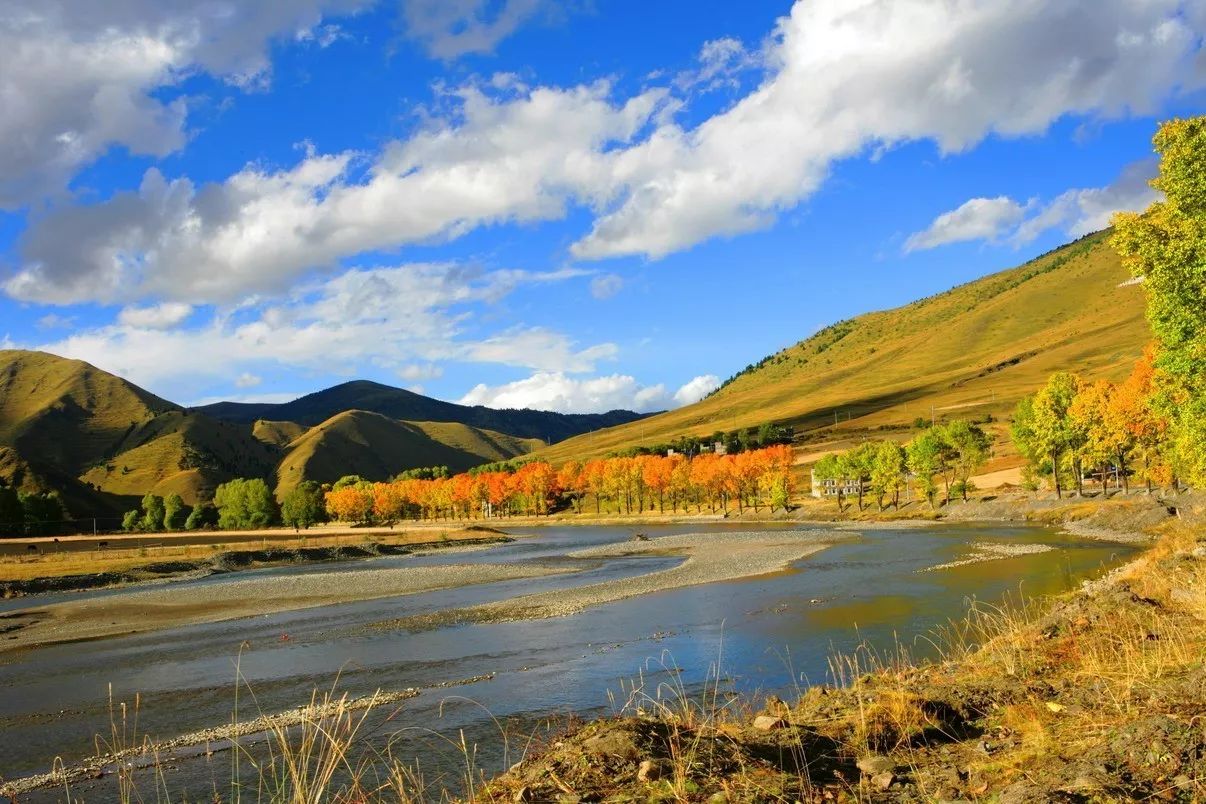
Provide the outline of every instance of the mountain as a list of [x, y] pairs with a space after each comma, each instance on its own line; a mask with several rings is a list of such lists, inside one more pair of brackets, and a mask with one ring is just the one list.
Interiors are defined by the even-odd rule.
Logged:
[[250, 436], [242, 427], [191, 412], [87, 363], [38, 352], [4, 350], [0, 352], [0, 447], [6, 456], [0, 459], [0, 479], [27, 490], [59, 490], [73, 511], [106, 514], [128, 507], [131, 498], [150, 492], [160, 494], [179, 493], [189, 502], [210, 494], [219, 483], [237, 475], [259, 475], [271, 472], [276, 462], [275, 451]]
[[510, 459], [530, 452], [545, 443], [534, 439], [523, 439], [458, 423], [436, 422], [406, 422], [372, 412], [355, 410], [340, 413], [307, 431], [288, 445], [278, 471], [277, 496], [282, 497], [304, 479], [330, 484], [344, 475], [355, 474], [371, 480], [385, 480], [408, 468], [446, 465], [454, 473], [485, 463]]
[[712, 395], [698, 403], [640, 421], [564, 441], [536, 454], [551, 461], [596, 456], [636, 446], [669, 442], [683, 436], [699, 436], [772, 422], [794, 426], [802, 441], [823, 448], [827, 440], [836, 444], [862, 437], [867, 431], [908, 427], [914, 420], [960, 416], [1006, 421], [1019, 398], [1034, 391], [1055, 370], [1073, 370], [1091, 378], [1125, 376], [1149, 339], [1142, 288], [1118, 285], [1130, 278], [1102, 231], [1029, 262], [896, 309], [866, 314], [831, 326], [746, 368]]
[[533, 438], [552, 443], [577, 435], [641, 419], [642, 415], [629, 411], [615, 410], [600, 414], [568, 414], [522, 409], [498, 410], [481, 406], [464, 406], [427, 397], [402, 389], [364, 380], [344, 383], [283, 404], [221, 402], [199, 407], [196, 411], [221, 420], [249, 424], [262, 420], [315, 426], [340, 413], [355, 410], [377, 413], [395, 420], [434, 422], [453, 422], [524, 438]]
[[[209, 415], [204, 410], [230, 411], [231, 405], [189, 410], [158, 397], [129, 382], [86, 363], [39, 352], [0, 350], [0, 480], [26, 491], [58, 490], [74, 515], [112, 517], [134, 506], [144, 494], [180, 494], [189, 505], [210, 498], [218, 484], [235, 477], [265, 477], [283, 494], [303, 480], [331, 481], [350, 473], [381, 480], [406, 469], [443, 464], [458, 472], [479, 464], [509, 459], [545, 446], [545, 442], [454, 421], [402, 421], [383, 413], [353, 409], [341, 410], [309, 426], [322, 405], [339, 406], [362, 400], [380, 409], [464, 413], [488, 421], [490, 412], [534, 430], [543, 422], [555, 433], [591, 422], [626, 421], [636, 414], [595, 417], [572, 417], [528, 411], [491, 411], [452, 405], [372, 383], [351, 383], [282, 406], [264, 406], [263, 411], [298, 416], [301, 422], [286, 419], [226, 420]], [[261, 412], [261, 406], [233, 406], [235, 410]]]

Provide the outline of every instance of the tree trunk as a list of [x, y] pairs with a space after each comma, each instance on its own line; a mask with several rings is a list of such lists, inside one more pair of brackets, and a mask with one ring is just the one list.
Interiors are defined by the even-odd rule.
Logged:
[[1127, 475], [1127, 469], [1125, 457], [1125, 453], [1121, 450], [1118, 455], [1118, 465], [1119, 479], [1123, 492], [1124, 496], [1129, 495], [1129, 479]]
[[1060, 480], [1058, 461], [1058, 452], [1053, 450], [1051, 454], [1053, 467], [1053, 479], [1055, 490], [1057, 495], [1057, 499], [1062, 499], [1062, 492]]

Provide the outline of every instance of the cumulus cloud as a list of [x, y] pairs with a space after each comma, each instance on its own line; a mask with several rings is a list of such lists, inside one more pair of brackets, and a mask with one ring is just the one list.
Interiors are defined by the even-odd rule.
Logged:
[[431, 54], [438, 58], [449, 59], [470, 53], [487, 53], [493, 51], [499, 42], [513, 34], [520, 26], [549, 6], [546, 0], [504, 0], [500, 3], [486, 0], [403, 0], [402, 5], [404, 21], [409, 35], [423, 43]]
[[186, 178], [169, 180], [151, 168], [137, 192], [121, 193], [102, 203], [68, 207], [37, 218], [22, 239], [23, 266], [3, 287], [17, 299], [50, 303], [129, 300], [148, 296], [196, 302], [227, 302], [254, 293], [284, 291], [304, 274], [361, 252], [455, 236], [474, 227], [507, 221], [525, 222], [561, 217], [568, 199], [606, 182], [606, 145], [629, 141], [651, 117], [664, 93], [652, 90], [617, 106], [609, 102], [610, 86], [602, 83], [565, 90], [510, 90], [515, 97], [501, 103], [478, 86], [460, 89], [457, 118], [437, 121], [407, 141], [392, 143], [361, 173], [352, 154], [309, 155], [292, 168], [272, 172], [250, 165], [224, 182], [196, 187]]
[[905, 246], [905, 252], [930, 249], [951, 243], [975, 240], [996, 240], [1000, 235], [1016, 226], [1025, 217], [1026, 207], [1004, 196], [993, 198], [973, 198], [956, 209], [939, 215], [928, 228], [909, 237]]
[[1060, 229], [1066, 236], [1075, 238], [1106, 228], [1115, 212], [1142, 210], [1161, 196], [1149, 184], [1156, 174], [1158, 164], [1152, 158], [1127, 165], [1117, 180], [1106, 187], [1068, 190], [1047, 203], [1033, 200], [1023, 204], [1006, 197], [971, 199], [956, 209], [939, 215], [928, 228], [909, 237], [905, 246], [906, 252], [933, 248], [951, 243], [978, 240], [994, 241], [1006, 240], [1018, 246], [1028, 243], [1049, 230]]
[[269, 72], [268, 43], [278, 37], [294, 36], [317, 25], [324, 14], [352, 11], [368, 0], [291, 0], [269, 3], [215, 3], [202, 0], [95, 2], [91, 0], [7, 0], [0, 12], [0, 97], [4, 97], [4, 112], [0, 117], [0, 209], [14, 209], [62, 189], [76, 172], [116, 145], [140, 155], [162, 156], [180, 148], [186, 140], [187, 103], [183, 98], [164, 99], [160, 93], [199, 69], [239, 86], [261, 84]]
[[1067, 114], [1087, 114], [1105, 118], [1153, 111], [1170, 92], [1202, 86], [1204, 76], [1193, 68], [1202, 46], [1200, 22], [1182, 13], [1201, 5], [1197, 0], [1161, 0], [1139, 3], [1128, 0], [1022, 0], [1006, 3], [984, 0], [955, 3], [912, 0], [800, 0], [779, 24], [765, 56], [770, 73], [760, 86], [729, 109], [688, 130], [670, 121], [637, 145], [616, 155], [613, 175], [620, 201], [597, 219], [591, 232], [573, 246], [573, 253], [584, 260], [639, 253], [655, 258], [718, 235], [731, 235], [764, 227], [819, 188], [834, 161], [908, 141], [933, 140], [944, 153], [962, 152], [990, 134], [1013, 136], [1039, 133]]
[[124, 326], [134, 328], [165, 329], [177, 326], [185, 321], [193, 312], [192, 305], [178, 302], [168, 302], [150, 307], [126, 307], [121, 310], [118, 317], [119, 323]]
[[602, 300], [608, 299], [616, 295], [623, 287], [623, 279], [619, 275], [613, 274], [605, 274], [593, 278], [590, 284], [590, 290], [591, 294], [595, 299]]
[[674, 402], [680, 407], [698, 402], [720, 386], [720, 378], [715, 375], [709, 374], [695, 377], [677, 390], [673, 397]]
[[249, 372], [242, 372], [235, 380], [235, 386], [240, 389], [258, 386], [262, 383], [262, 377]]
[[438, 361], [486, 362], [540, 371], [588, 372], [617, 353], [614, 344], [580, 346], [567, 336], [543, 328], [517, 327], [487, 336], [475, 334], [473, 307], [497, 298], [499, 282], [510, 288], [524, 281], [547, 281], [543, 275], [511, 271], [492, 273], [456, 264], [412, 264], [403, 266], [349, 270], [337, 276], [301, 286], [285, 297], [215, 314], [196, 326], [150, 327], [144, 310], [131, 322], [128, 314], [113, 324], [77, 333], [35, 348], [100, 365], [152, 390], [171, 384], [183, 396], [210, 381], [221, 381], [268, 366], [353, 375], [367, 365], [415, 376], [438, 376]]
[[537, 372], [529, 377], [498, 386], [477, 385], [459, 400], [461, 404], [486, 406], [496, 408], [526, 408], [571, 413], [602, 412], [615, 409], [626, 409], [641, 412], [653, 412], [696, 402], [720, 383], [716, 377], [709, 375], [694, 378], [671, 395], [663, 384], [643, 385], [630, 375], [616, 374], [591, 378], [572, 378], [561, 372]]
[[[36, 217], [21, 243], [18, 269], [3, 287], [18, 299], [47, 302], [170, 300], [220, 303], [286, 288], [298, 278], [366, 252], [456, 237], [477, 227], [561, 219], [574, 204], [594, 212], [593, 228], [570, 249], [581, 260], [640, 254], [656, 258], [708, 239], [763, 228], [819, 188], [834, 161], [910, 141], [933, 140], [944, 154], [965, 151], [989, 135], [1018, 136], [1039, 133], [1068, 114], [1107, 118], [1154, 111], [1170, 94], [1203, 86], [1199, 0], [1036, 0], [936, 3], [929, 0], [813, 0], [797, 2], [758, 53], [763, 81], [737, 103], [688, 129], [673, 114], [682, 105], [669, 88], [652, 88], [623, 100], [606, 81], [568, 88], [529, 87], [509, 76], [447, 90], [420, 130], [373, 155], [312, 153], [291, 167], [248, 166], [224, 181], [201, 185], [149, 171], [138, 191]], [[734, 42], [720, 39], [705, 50], [705, 65], [719, 65], [717, 76], [743, 58]], [[459, 0], [450, 6], [459, 14], [490, 8], [494, 22], [530, 7], [518, 0], [498, 5]], [[235, 76], [238, 59], [212, 56], [201, 62]], [[438, 20], [438, 4], [417, 3]], [[473, 32], [475, 24], [461, 22], [452, 31]]]

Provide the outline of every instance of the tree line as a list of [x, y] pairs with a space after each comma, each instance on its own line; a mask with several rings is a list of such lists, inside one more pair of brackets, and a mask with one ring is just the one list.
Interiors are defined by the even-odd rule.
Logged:
[[0, 480], [0, 532], [37, 536], [52, 535], [61, 531], [61, 526], [69, 518], [58, 492], [39, 493], [19, 491]]
[[791, 447], [778, 445], [733, 455], [701, 454], [692, 458], [682, 454], [622, 456], [586, 461], [569, 461], [557, 467], [542, 461], [525, 462], [510, 470], [474, 471], [438, 478], [399, 478], [382, 484], [363, 481], [334, 486], [325, 496], [326, 511], [332, 519], [361, 523], [390, 523], [406, 519], [481, 518], [547, 514], [565, 507], [581, 514], [588, 506], [597, 513], [638, 514], [648, 511], [671, 512], [708, 509], [717, 512], [788, 508], [794, 488]]
[[823, 456], [813, 467], [813, 479], [832, 488], [839, 510], [845, 511], [847, 496], [855, 495], [859, 512], [864, 510], [866, 494], [875, 495], [880, 512], [889, 504], [898, 509], [901, 501], [901, 494], [911, 488], [927, 499], [931, 509], [936, 508], [939, 489], [943, 490], [943, 504], [948, 503], [955, 494], [965, 500], [973, 488], [970, 478], [986, 461], [991, 452], [991, 439], [980, 427], [965, 420], [956, 420], [930, 427], [903, 444], [888, 440], [866, 441], [848, 450]]

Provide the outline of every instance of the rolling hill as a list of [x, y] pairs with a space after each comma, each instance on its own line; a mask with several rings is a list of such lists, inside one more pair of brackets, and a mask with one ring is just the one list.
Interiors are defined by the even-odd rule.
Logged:
[[506, 460], [529, 452], [545, 443], [534, 439], [523, 439], [458, 423], [401, 421], [376, 413], [356, 410], [340, 413], [307, 431], [288, 445], [277, 474], [276, 496], [282, 497], [303, 480], [331, 483], [345, 475], [354, 474], [370, 480], [385, 480], [408, 468], [445, 465], [453, 472], [463, 471], [482, 463]]
[[1150, 338], [1141, 288], [1118, 285], [1129, 277], [1102, 231], [1013, 269], [1002, 271], [897, 309], [866, 314], [834, 325], [747, 368], [701, 402], [637, 422], [570, 439], [536, 453], [552, 461], [598, 456], [638, 446], [669, 442], [681, 436], [698, 436], [771, 422], [795, 426], [804, 448], [801, 457], [860, 438], [871, 430], [906, 428], [917, 419], [960, 417], [1007, 419], [1019, 398], [1034, 391], [1054, 371], [1068, 368], [1090, 377], [1123, 377]]
[[453, 422], [524, 438], [533, 438], [552, 443], [577, 435], [641, 419], [643, 415], [629, 411], [615, 410], [600, 414], [569, 414], [523, 409], [498, 410], [481, 406], [465, 406], [431, 398], [409, 391], [369, 381], [351, 381], [282, 404], [221, 402], [199, 407], [194, 410], [221, 420], [249, 424], [262, 420], [315, 426], [340, 413], [355, 410], [377, 413], [391, 419], [411, 421]]
[[[78, 516], [114, 516], [130, 508], [145, 494], [179, 494], [189, 505], [210, 498], [218, 484], [235, 477], [265, 477], [284, 494], [304, 478], [328, 482], [349, 473], [381, 480], [409, 468], [444, 464], [458, 471], [480, 464], [513, 458], [545, 445], [543, 441], [510, 435], [458, 422], [403, 422], [375, 412], [343, 409], [314, 425], [285, 420], [227, 421], [176, 405], [89, 364], [35, 351], [0, 350], [0, 480], [25, 491], [60, 491], [69, 510]], [[312, 395], [328, 406], [356, 402], [355, 388], [373, 388], [368, 401], [382, 407], [402, 398], [413, 407], [441, 410], [443, 403], [369, 383], [351, 383], [332, 390], [340, 393]], [[590, 421], [591, 417], [567, 417], [526, 411], [501, 413], [535, 413], [530, 422]], [[293, 412], [319, 409], [313, 401], [302, 407], [279, 406]]]

